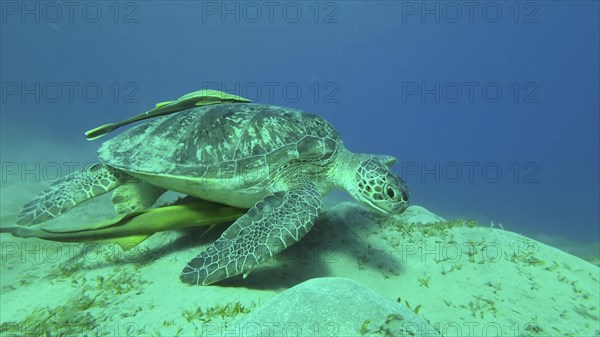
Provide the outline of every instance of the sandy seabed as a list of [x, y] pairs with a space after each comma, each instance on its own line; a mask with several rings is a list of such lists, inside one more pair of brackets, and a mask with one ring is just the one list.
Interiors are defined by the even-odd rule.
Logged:
[[[351, 202], [330, 202], [314, 227], [305, 238], [244, 278], [238, 276], [208, 287], [184, 285], [178, 277], [183, 267], [222, 232], [224, 225], [201, 238], [199, 229], [157, 233], [132, 250], [124, 251], [114, 244], [70, 244], [0, 235], [0, 336], [214, 336], [251, 335], [237, 324], [284, 291], [313, 278], [336, 277], [351, 279], [411, 310], [428, 322], [443, 336], [600, 336], [600, 272], [597, 255], [591, 253], [587, 261], [554, 247], [510, 231], [482, 226], [467, 220], [445, 220], [421, 207], [411, 206], [405, 214], [395, 217], [377, 215]], [[1, 225], [12, 225], [19, 208], [50, 183], [12, 178], [2, 182]], [[114, 217], [108, 194], [92, 200], [53, 221], [58, 223], [82, 222]], [[314, 317], [311, 331], [302, 333], [314, 336], [337, 335], [326, 327], [336, 326], [332, 316]], [[352, 322], [356, 336], [386, 336], [386, 331], [365, 321]], [[20, 163], [27, 158], [14, 155], [2, 161]], [[67, 160], [69, 152], [57, 157]], [[546, 237], [544, 242], [560, 242]], [[344, 303], [339, 303], [340, 310], [344, 310]]]

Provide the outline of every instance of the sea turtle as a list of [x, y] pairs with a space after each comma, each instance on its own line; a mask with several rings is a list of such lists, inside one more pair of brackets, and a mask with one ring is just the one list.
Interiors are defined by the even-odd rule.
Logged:
[[302, 238], [312, 227], [321, 209], [323, 195], [333, 188], [341, 188], [358, 200], [376, 210], [387, 214], [401, 214], [408, 206], [409, 190], [404, 181], [389, 167], [397, 161], [393, 156], [352, 153], [346, 149], [338, 133], [328, 122], [314, 114], [283, 107], [250, 103], [228, 103], [193, 108], [153, 119], [126, 131], [101, 145], [98, 151], [99, 163], [92, 166], [83, 174], [73, 174], [64, 178], [24, 207], [18, 219], [19, 224], [29, 225], [46, 221], [67, 211], [79, 203], [114, 189], [112, 200], [117, 213], [126, 214], [151, 206], [165, 190], [173, 190], [206, 200], [242, 208], [249, 208], [248, 212], [235, 221], [216, 241], [187, 264], [179, 278], [186, 283], [206, 285], [240, 274], [246, 275], [255, 267]]

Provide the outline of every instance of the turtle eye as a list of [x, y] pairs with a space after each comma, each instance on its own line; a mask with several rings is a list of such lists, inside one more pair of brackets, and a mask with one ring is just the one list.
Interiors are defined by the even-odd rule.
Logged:
[[390, 187], [387, 187], [386, 192], [388, 196], [390, 199], [394, 199], [395, 195], [395, 194], [394, 190]]

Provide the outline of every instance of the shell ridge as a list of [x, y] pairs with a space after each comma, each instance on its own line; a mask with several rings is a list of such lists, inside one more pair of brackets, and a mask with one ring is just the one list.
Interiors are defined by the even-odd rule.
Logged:
[[247, 132], [249, 125], [250, 127], [250, 122], [253, 121], [256, 116], [265, 109], [265, 105], [261, 107], [256, 111], [255, 112], [251, 117], [247, 119], [243, 126], [237, 141], [231, 160], [238, 160], [237, 156], [239, 147], [244, 134]]

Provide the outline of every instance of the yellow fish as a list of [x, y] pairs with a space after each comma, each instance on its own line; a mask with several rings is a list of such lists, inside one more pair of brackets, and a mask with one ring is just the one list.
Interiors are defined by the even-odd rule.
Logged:
[[129, 214], [123, 217], [99, 222], [90, 226], [64, 226], [69, 229], [52, 229], [41, 226], [36, 227], [14, 226], [0, 226], [0, 233], [9, 233], [17, 237], [33, 237], [51, 241], [68, 242], [87, 242], [92, 241], [118, 243], [123, 249], [128, 249], [137, 245], [156, 232], [193, 227], [209, 227], [208, 230], [220, 223], [235, 220], [247, 212], [247, 210], [188, 197], [173, 205], [149, 209]]

